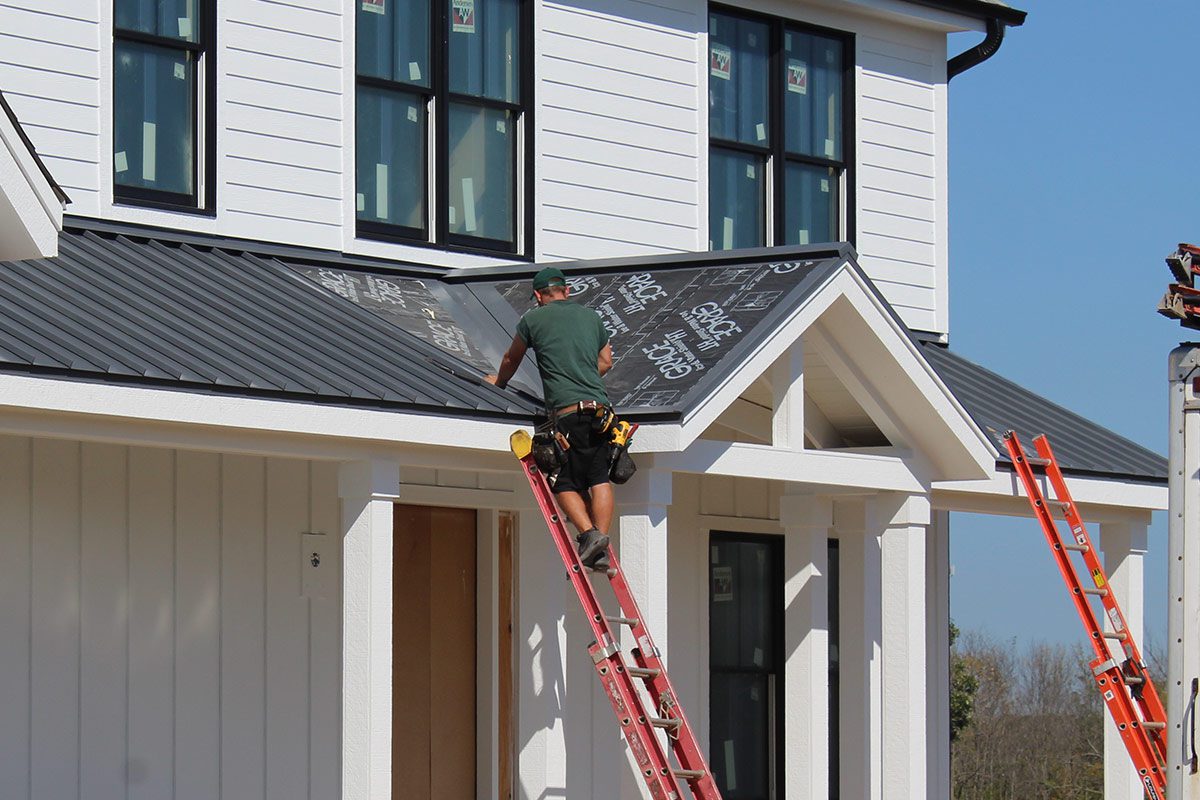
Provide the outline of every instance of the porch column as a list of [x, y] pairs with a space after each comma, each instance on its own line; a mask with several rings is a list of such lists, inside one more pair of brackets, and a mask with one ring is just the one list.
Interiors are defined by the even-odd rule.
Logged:
[[780, 498], [780, 522], [784, 530], [784, 589], [785, 715], [784, 766], [787, 798], [797, 800], [828, 800], [830, 786], [829, 763], [829, 674], [828, 541], [833, 521], [833, 504], [829, 498], [789, 492]]
[[[1128, 628], [1140, 648], [1144, 648], [1144, 556], [1147, 550], [1148, 525], [1144, 522], [1112, 522], [1100, 524], [1100, 544], [1110, 587], [1125, 617]], [[1104, 746], [1104, 800], [1140, 800], [1146, 795], [1111, 716], [1105, 711]], [[1112, 631], [1111, 621], [1104, 615], [1105, 630]]]
[[927, 496], [884, 494], [878, 498], [878, 522], [882, 527], [882, 586], [883, 792], [883, 800], [924, 800], [928, 795], [926, 751], [930, 746], [926, 690], [927, 626], [926, 603], [926, 527], [930, 522], [930, 506]]
[[875, 505], [872, 500], [837, 501], [834, 507], [834, 526], [839, 539], [839, 681], [838, 702], [839, 736], [838, 740], [840, 797], [867, 800], [882, 800], [882, 678], [881, 655], [882, 632], [881, 561], [881, 532], [875, 520]]
[[929, 796], [935, 798], [947, 798], [951, 797], [950, 754], [950, 645], [949, 640], [950, 606], [949, 511], [938, 511], [933, 513], [926, 539], [927, 684], [928, 743], [927, 760]]
[[[618, 515], [614, 529], [619, 531], [618, 549], [621, 567], [642, 614], [643, 622], [651, 634], [664, 662], [668, 663], [668, 572], [669, 566], [667, 510], [672, 501], [672, 473], [646, 465], [650, 458], [642, 457], [639, 471], [628, 484], [614, 487], [618, 505]], [[604, 736], [604, 741], [615, 742], [625, 756], [621, 760], [619, 797], [623, 800], [641, 800], [643, 792], [642, 784], [627, 748], [617, 733], [617, 738], [611, 738], [611, 733]], [[597, 730], [616, 731], [616, 722], [606, 697], [596, 708]], [[621, 626], [622, 651], [627, 654], [636, 646], [633, 634], [627, 626]], [[608, 800], [614, 794], [597, 792], [593, 796], [599, 800]], [[604, 590], [601, 595], [608, 598], [612, 593]]]
[[392, 795], [392, 751], [393, 505], [399, 494], [399, 464], [393, 461], [372, 460], [343, 463], [339, 470], [339, 493], [342, 503], [343, 565], [343, 605], [342, 796], [345, 800], [388, 800]]

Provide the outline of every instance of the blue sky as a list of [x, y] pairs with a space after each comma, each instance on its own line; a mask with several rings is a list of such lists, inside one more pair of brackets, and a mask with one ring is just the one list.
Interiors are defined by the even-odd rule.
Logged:
[[[1178, 241], [1200, 241], [1200, 98], [1196, 93], [1200, 56], [1187, 42], [1200, 30], [1200, 4], [1192, 0], [1159, 0], [1145, 5], [1111, 0], [1011, 0], [1030, 14], [1023, 28], [1010, 29], [1000, 53], [950, 83], [951, 345], [955, 350], [1163, 455], [1167, 447], [1166, 359], [1170, 349], [1187, 336], [1182, 328], [1154, 312], [1170, 276], [1162, 260]], [[962, 629], [984, 630], [1004, 639], [1083, 642], [1082, 630], [1034, 520], [956, 515], [952, 523], [952, 616]], [[1166, 625], [1166, 521], [1158, 512], [1151, 529], [1146, 578], [1148, 635], [1164, 645]], [[951, 38], [952, 53], [974, 45], [980, 34], [959, 34]]]

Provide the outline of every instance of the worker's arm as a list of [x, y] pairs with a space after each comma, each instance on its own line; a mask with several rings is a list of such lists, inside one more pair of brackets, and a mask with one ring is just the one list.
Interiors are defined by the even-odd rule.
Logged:
[[485, 377], [485, 381], [503, 389], [515, 373], [525, 355], [527, 348], [525, 341], [519, 336], [515, 336], [508, 350], [503, 357], [497, 373]]
[[606, 344], [599, 352], [597, 365], [600, 376], [604, 376], [612, 367], [612, 350], [610, 344]]

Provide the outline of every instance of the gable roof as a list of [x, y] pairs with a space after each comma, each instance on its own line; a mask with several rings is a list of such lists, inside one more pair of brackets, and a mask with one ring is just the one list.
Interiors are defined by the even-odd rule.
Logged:
[[[59, 378], [424, 413], [463, 418], [533, 420], [540, 412], [535, 371], [525, 391], [500, 391], [479, 381], [507, 346], [534, 265], [453, 271], [283, 246], [159, 231], [137, 226], [72, 219], [62, 235], [58, 258], [0, 265], [0, 372], [30, 373]], [[692, 313], [695, 306], [678, 302], [620, 316], [642, 333], [692, 331], [690, 351], [704, 367], [669, 402], [644, 404], [632, 414], [644, 421], [683, 419], [700, 405], [833, 276], [860, 286], [893, 319], [894, 315], [855, 264], [852, 249], [832, 246], [579, 262], [565, 265], [569, 277], [611, 287], [634, 278], [685, 290], [675, 296], [710, 303], [717, 275], [757, 280], [752, 289], [775, 296], [731, 317]], [[1065, 470], [1081, 474], [1162, 481], [1166, 472], [1163, 458], [935, 344], [912, 344], [911, 366], [932, 370], [1002, 455], [998, 434], [1007, 428], [1050, 435]], [[638, 387], [656, 358], [644, 353], [612, 371], [622, 384]], [[733, 324], [743, 329], [702, 351], [696, 324], [713, 336]], [[730, 296], [752, 301], [743, 287], [729, 284]]]

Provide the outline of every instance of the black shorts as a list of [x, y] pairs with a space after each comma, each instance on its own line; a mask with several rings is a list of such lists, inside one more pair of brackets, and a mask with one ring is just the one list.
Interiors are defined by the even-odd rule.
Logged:
[[570, 491], [584, 494], [592, 486], [609, 482], [609, 460], [611, 449], [606, 437], [594, 432], [592, 428], [593, 414], [576, 412], [557, 418], [557, 428], [567, 439], [570, 446], [567, 452], [566, 464], [560, 470], [553, 488], [554, 493]]

